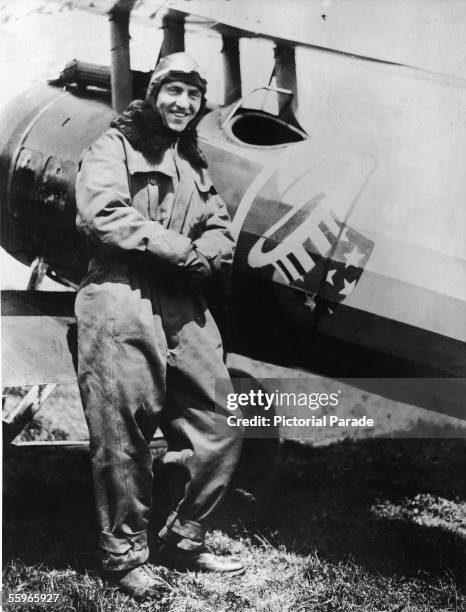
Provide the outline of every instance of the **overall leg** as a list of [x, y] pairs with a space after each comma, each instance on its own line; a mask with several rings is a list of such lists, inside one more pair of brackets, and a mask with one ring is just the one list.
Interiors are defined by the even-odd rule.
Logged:
[[101, 530], [100, 539], [103, 567], [108, 570], [126, 570], [144, 563], [148, 558], [147, 531], [151, 502], [152, 480], [152, 460], [149, 444], [155, 431], [165, 392], [166, 345], [159, 317], [152, 312], [151, 300], [141, 298], [141, 292], [128, 284], [113, 282], [93, 282], [86, 285], [79, 291], [76, 302], [76, 313], [78, 324], [78, 380], [90, 437], [91, 462], [98, 518]]
[[[223, 352], [220, 334], [213, 318], [200, 294], [193, 295], [162, 303], [163, 320], [168, 343], [167, 400], [160, 424], [168, 443], [169, 450], [164, 463], [172, 471], [172, 478], [178, 483], [178, 501], [164, 528], [160, 534], [163, 539], [171, 539], [174, 533], [178, 548], [190, 550], [202, 547], [206, 522], [223, 499], [238, 461], [241, 447], [241, 430], [227, 426], [224, 398], [232, 389], [228, 371], [223, 361]], [[223, 384], [219, 386], [215, 382], [221, 379]]]

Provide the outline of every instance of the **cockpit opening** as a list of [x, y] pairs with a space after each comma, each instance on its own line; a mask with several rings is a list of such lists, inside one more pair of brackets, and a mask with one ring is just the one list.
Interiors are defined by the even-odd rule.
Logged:
[[[224, 109], [221, 127], [229, 138], [246, 145], [264, 147], [279, 146], [303, 141], [309, 138], [308, 134], [303, 130], [297, 121], [292, 108], [293, 91], [275, 86], [268, 85], [256, 88], [230, 106]], [[254, 103], [260, 95], [258, 108]], [[276, 112], [269, 112], [270, 106], [274, 111], [276, 107]], [[247, 99], [247, 106], [244, 104]]]
[[274, 146], [303, 141], [309, 137], [306, 133], [283, 120], [275, 116], [263, 111], [251, 110], [244, 109], [233, 117], [225, 127], [231, 137], [243, 143], [255, 146]]

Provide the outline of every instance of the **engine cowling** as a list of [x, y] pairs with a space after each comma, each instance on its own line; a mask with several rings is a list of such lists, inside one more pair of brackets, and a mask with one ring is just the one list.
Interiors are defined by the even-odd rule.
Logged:
[[0, 155], [0, 174], [2, 213], [1, 245], [19, 261], [29, 265], [37, 256], [42, 256], [50, 267], [58, 276], [77, 283], [86, 267], [86, 257], [75, 227], [75, 201], [74, 186], [79, 159], [82, 152], [105, 130], [114, 114], [107, 95], [92, 93], [92, 97], [85, 91], [72, 92], [48, 85], [42, 85], [25, 92], [13, 100], [3, 112], [0, 130], [4, 136], [4, 145]]

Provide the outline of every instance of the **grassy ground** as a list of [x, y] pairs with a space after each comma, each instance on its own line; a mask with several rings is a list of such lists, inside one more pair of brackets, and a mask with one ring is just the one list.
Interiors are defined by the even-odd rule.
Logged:
[[[464, 423], [345, 387], [341, 414], [374, 416], [378, 425], [372, 435], [393, 436], [395, 432], [410, 436], [431, 435], [431, 439], [362, 439], [359, 431], [342, 430], [338, 434], [345, 439], [326, 444], [318, 430], [314, 440], [293, 441], [251, 440], [242, 470], [257, 477], [239, 479], [209, 532], [209, 544], [220, 553], [237, 555], [249, 566], [246, 574], [235, 578], [177, 573], [158, 566], [155, 555], [150, 561], [168, 584], [156, 602], [138, 604], [100, 579], [95, 551], [97, 535], [87, 454], [78, 448], [41, 457], [36, 449], [20, 449], [4, 465], [3, 588], [18, 593], [59, 592], [60, 602], [47, 607], [21, 604], [17, 610], [45, 609], [82, 612], [154, 610], [179, 612], [264, 611], [301, 611], [456, 612], [466, 610], [466, 447]], [[59, 386], [30, 427], [22, 435], [22, 440], [85, 439], [88, 435], [75, 385]], [[258, 378], [292, 378], [297, 392], [306, 390], [305, 374], [235, 357], [229, 365], [245, 369]], [[167, 511], [161, 504], [151, 526], [154, 534]], [[314, 389], [330, 391], [329, 380], [315, 378]], [[154, 499], [161, 499], [164, 478], [160, 478]], [[278, 449], [278, 458], [266, 454]]]
[[[86, 455], [73, 462], [81, 477], [69, 479], [66, 461], [48, 467], [66, 476], [48, 483], [35, 475], [34, 466], [14, 472], [4, 500], [4, 534], [3, 538], [4, 588], [19, 592], [58, 592], [62, 602], [48, 606], [56, 611], [130, 611], [134, 610], [207, 611], [349, 611], [458, 611], [466, 609], [466, 521], [465, 440], [427, 439], [421, 440], [349, 440], [319, 447], [289, 442], [281, 444], [278, 461], [270, 470], [269, 478], [258, 484], [237, 483], [209, 533], [211, 547], [222, 553], [239, 555], [249, 567], [245, 575], [234, 578], [177, 573], [159, 567], [168, 587], [156, 602], [138, 604], [99, 579], [95, 551], [96, 529]], [[34, 604], [16, 608], [22, 610], [44, 609]], [[154, 517], [154, 529], [164, 513]]]

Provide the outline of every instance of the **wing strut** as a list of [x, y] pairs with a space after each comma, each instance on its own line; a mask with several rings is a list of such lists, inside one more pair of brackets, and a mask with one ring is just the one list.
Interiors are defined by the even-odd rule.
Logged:
[[185, 45], [184, 36], [185, 32], [184, 23], [184, 16], [174, 19], [168, 15], [164, 15], [162, 22], [162, 26], [164, 34], [159, 59], [173, 53], [185, 51]]
[[291, 100], [291, 106], [290, 110], [294, 113], [296, 113], [297, 102], [298, 98], [297, 93], [297, 82], [295, 56], [295, 48], [277, 44], [275, 47], [275, 75], [277, 88], [289, 90], [294, 94], [290, 97], [289, 95], [279, 94], [279, 115], [283, 112]]
[[223, 44], [222, 52], [224, 72], [224, 104], [229, 105], [242, 96], [241, 85], [240, 56], [239, 55], [239, 39], [237, 38], [226, 36], [222, 36]]
[[132, 75], [130, 63], [129, 37], [129, 30], [130, 8], [115, 6], [113, 10], [109, 12], [110, 33], [111, 45], [111, 77], [112, 107], [119, 113], [124, 110], [133, 98], [133, 92]]

